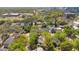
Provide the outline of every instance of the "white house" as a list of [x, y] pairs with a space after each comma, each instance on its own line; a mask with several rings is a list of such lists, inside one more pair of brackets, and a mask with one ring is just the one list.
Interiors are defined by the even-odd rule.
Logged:
[[6, 13], [1, 15], [4, 17], [17, 17], [21, 15], [18, 13]]
[[73, 23], [73, 28], [75, 29], [79, 29], [79, 20], [75, 21]]

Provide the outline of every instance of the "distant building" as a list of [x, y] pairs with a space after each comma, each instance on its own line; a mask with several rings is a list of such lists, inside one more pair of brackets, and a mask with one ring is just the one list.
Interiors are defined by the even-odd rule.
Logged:
[[20, 13], [23, 19], [25, 16], [25, 18], [29, 18], [34, 15], [33, 14], [33, 13]]
[[56, 29], [53, 27], [52, 26], [49, 30], [49, 32], [54, 33], [56, 32]]
[[64, 15], [66, 18], [70, 18], [71, 16], [74, 17], [78, 14], [75, 13], [67, 12], [68, 13], [64, 13]]
[[73, 24], [73, 28], [75, 29], [79, 29], [79, 19], [78, 21], [74, 21]]
[[1, 15], [3, 16], [1, 17], [17, 17], [21, 15], [18, 13], [6, 13]]

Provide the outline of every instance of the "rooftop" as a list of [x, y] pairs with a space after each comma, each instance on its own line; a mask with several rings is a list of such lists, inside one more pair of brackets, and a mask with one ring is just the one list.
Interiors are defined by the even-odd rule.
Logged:
[[13, 37], [9, 37], [4, 43], [4, 44], [8, 44], [12, 43], [13, 39]]

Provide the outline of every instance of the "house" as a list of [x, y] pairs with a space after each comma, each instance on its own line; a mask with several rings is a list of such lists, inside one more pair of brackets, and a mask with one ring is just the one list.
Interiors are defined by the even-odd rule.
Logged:
[[33, 14], [33, 13], [20, 13], [21, 17], [24, 18], [29, 18], [34, 15]]
[[73, 23], [73, 28], [75, 29], [79, 29], [79, 20], [75, 21]]
[[49, 30], [50, 33], [55, 33], [57, 31], [64, 30], [60, 27], [51, 27]]
[[75, 17], [77, 14], [75, 13], [67, 12], [63, 14], [65, 15], [64, 16], [67, 18]]
[[3, 16], [1, 17], [17, 17], [21, 15], [20, 13], [6, 13], [1, 15]]
[[36, 51], [43, 51], [45, 50], [41, 47], [37, 47]]
[[36, 24], [39, 26], [37, 27], [42, 27], [42, 22], [41, 21], [37, 21]]
[[4, 43], [3, 46], [4, 44], [4, 48], [8, 48], [8, 45], [12, 43], [14, 38], [13, 37], [9, 37]]
[[53, 27], [52, 26], [49, 30], [49, 32], [54, 33], [56, 32], [56, 29]]
[[40, 44], [44, 42], [43, 41], [42, 36], [39, 36], [37, 41], [39, 45]]

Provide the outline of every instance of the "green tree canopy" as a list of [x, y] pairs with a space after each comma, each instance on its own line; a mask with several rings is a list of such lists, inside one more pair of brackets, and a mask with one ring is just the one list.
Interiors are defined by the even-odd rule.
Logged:
[[63, 16], [64, 12], [61, 10], [52, 10], [51, 12], [50, 10], [50, 15], [53, 19], [54, 17], [55, 25], [56, 27], [57, 25], [57, 21], [58, 19], [56, 18]]
[[57, 31], [54, 36], [56, 39], [60, 40], [60, 42], [61, 42], [65, 41], [66, 35], [66, 33], [61, 31]]
[[62, 42], [60, 45], [61, 51], [72, 51], [73, 47], [73, 46], [72, 42], [65, 40], [67, 41]]
[[75, 31], [72, 27], [66, 26], [64, 30], [64, 31], [68, 37], [73, 38], [75, 38]]
[[44, 38], [45, 49], [49, 51], [50, 51], [54, 50], [53, 41], [51, 35], [51, 33], [47, 32], [43, 32], [42, 35]]
[[74, 39], [73, 42], [74, 48], [79, 51], [79, 39]]
[[38, 36], [37, 32], [30, 32], [30, 40], [29, 41], [30, 47], [32, 50], [36, 48], [37, 40]]
[[9, 50], [15, 51], [13, 50], [17, 51], [15, 50], [22, 51], [27, 50], [26, 47], [26, 46], [28, 42], [28, 38], [23, 35], [20, 35], [18, 38], [14, 39], [14, 41], [8, 46]]

